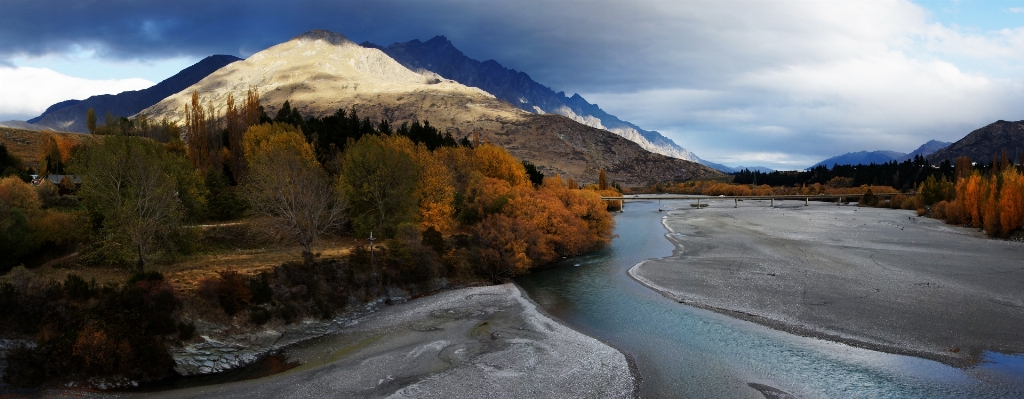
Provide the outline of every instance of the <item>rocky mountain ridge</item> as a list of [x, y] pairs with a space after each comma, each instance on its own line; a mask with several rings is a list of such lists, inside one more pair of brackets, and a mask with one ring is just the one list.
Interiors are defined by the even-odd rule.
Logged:
[[969, 156], [974, 162], [991, 163], [994, 155], [1001, 154], [1004, 149], [1009, 153], [1010, 158], [1019, 163], [1021, 154], [1024, 154], [1024, 120], [1016, 121], [999, 120], [969, 133], [963, 138], [925, 157], [934, 165], [944, 160], [954, 163], [956, 158], [963, 156]]
[[582, 124], [615, 133], [636, 143], [646, 150], [671, 157], [697, 162], [718, 168], [723, 166], [702, 160], [692, 153], [656, 131], [647, 131], [607, 113], [595, 104], [591, 104], [578, 94], [567, 97], [564, 92], [557, 92], [535, 81], [526, 73], [506, 68], [494, 60], [478, 61], [470, 58], [459, 50], [444, 36], [437, 36], [425, 42], [417, 40], [392, 44], [386, 47], [367, 42], [360, 44], [365, 47], [379, 49], [412, 70], [426, 70], [468, 86], [477, 87], [525, 111], [537, 114], [555, 114], [564, 116]]

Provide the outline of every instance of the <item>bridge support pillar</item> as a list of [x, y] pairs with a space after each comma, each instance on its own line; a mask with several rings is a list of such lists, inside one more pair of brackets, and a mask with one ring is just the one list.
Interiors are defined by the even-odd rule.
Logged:
[[659, 212], [662, 212], [663, 210], [662, 206], [662, 202], [659, 198]]
[[809, 198], [805, 198], [805, 206], [809, 206]]
[[841, 206], [843, 199], [844, 198], [840, 197], [837, 203], [837, 206]]
[[697, 208], [698, 210], [701, 209], [701, 205], [699, 197], [697, 200]]
[[738, 208], [738, 199], [734, 199], [734, 208]]
[[773, 208], [775, 207], [774, 202], [774, 198], [771, 198], [771, 207]]

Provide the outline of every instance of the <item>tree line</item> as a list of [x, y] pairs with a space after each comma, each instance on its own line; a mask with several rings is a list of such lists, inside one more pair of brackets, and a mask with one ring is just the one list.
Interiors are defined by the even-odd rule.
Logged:
[[944, 176], [948, 179], [953, 178], [953, 166], [947, 161], [943, 161], [937, 165], [933, 165], [919, 154], [912, 159], [901, 162], [893, 161], [881, 164], [857, 165], [835, 165], [831, 168], [821, 165], [805, 171], [775, 171], [768, 173], [746, 169], [733, 174], [733, 182], [739, 184], [762, 184], [779, 187], [783, 186], [787, 187], [818, 184], [823, 185], [836, 178], [850, 179], [850, 186], [889, 186], [901, 191], [912, 190], [932, 175], [937, 179]]

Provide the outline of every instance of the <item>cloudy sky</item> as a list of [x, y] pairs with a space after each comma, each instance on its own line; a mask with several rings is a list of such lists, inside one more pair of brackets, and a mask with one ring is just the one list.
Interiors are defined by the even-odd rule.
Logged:
[[605, 110], [649, 130], [657, 130], [703, 158], [728, 165], [761, 165], [783, 169], [803, 168], [828, 157], [850, 151], [883, 149], [909, 152], [930, 139], [956, 141], [974, 129], [998, 120], [1024, 120], [1024, 0], [806, 1], [456, 1], [263, 1], [259, 0], [94, 1], [4, 0], [0, 5], [0, 120], [32, 118], [57, 101], [147, 87], [212, 54], [248, 55], [312, 29], [331, 29], [359, 42], [366, 40], [380, 44], [444, 35], [471, 58], [495, 60], [561, 92], [578, 93]]

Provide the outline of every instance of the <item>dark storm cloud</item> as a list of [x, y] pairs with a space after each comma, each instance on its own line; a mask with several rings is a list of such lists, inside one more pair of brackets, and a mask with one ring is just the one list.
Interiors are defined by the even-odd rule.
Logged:
[[927, 11], [907, 1], [837, 2], [555, 0], [481, 1], [264, 1], [208, 0], [91, 2], [6, 0], [0, 4], [0, 64], [15, 57], [94, 51], [104, 59], [146, 60], [227, 53], [244, 57], [312, 29], [329, 29], [358, 42], [368, 41], [383, 45], [444, 35], [471, 58], [495, 60], [557, 90], [580, 93], [609, 112], [645, 128], [660, 130], [701, 156], [734, 165], [756, 163], [781, 167], [801, 167], [842, 152], [883, 149], [909, 151], [930, 139], [953, 140], [996, 119], [1024, 120], [1024, 28], [979, 32], [930, 22]]
[[[246, 56], [311, 29], [330, 29], [358, 41], [366, 40], [380, 44], [444, 35], [474, 59], [495, 59], [509, 67], [526, 71], [545, 84], [582, 91], [610, 90], [667, 84], [666, 80], [694, 84], [707, 77], [694, 65], [705, 64], [706, 55], [730, 52], [719, 43], [703, 43], [699, 35], [684, 27], [702, 28], [679, 13], [665, 13], [657, 7], [637, 7], [629, 2], [443, 1], [324, 1], [132, 1], [110, 2], [70, 1], [4, 1], [0, 15], [0, 60], [20, 55], [34, 56], [93, 49], [104, 58], [148, 60], [186, 55], [197, 57], [218, 53]], [[687, 43], [667, 58], [690, 60], [690, 72], [685, 76], [663, 74], [668, 43]]]

